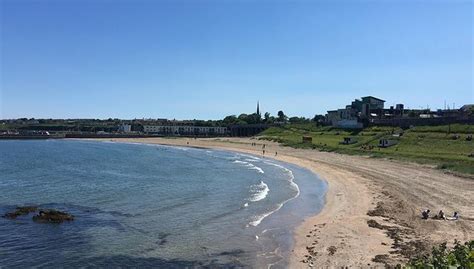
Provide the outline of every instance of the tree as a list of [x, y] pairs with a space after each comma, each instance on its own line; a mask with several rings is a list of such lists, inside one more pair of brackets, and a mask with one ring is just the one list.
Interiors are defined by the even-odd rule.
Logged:
[[321, 122], [325, 120], [325, 119], [324, 115], [320, 115], [316, 114], [313, 118], [312, 121], [317, 122]]
[[278, 120], [282, 122], [286, 122], [287, 121], [287, 117], [284, 113], [284, 112], [280, 110], [280, 112], [279, 110], [277, 114], [278, 116]]
[[238, 118], [234, 115], [229, 115], [231, 116], [227, 116], [223, 119], [223, 123], [227, 125], [236, 124], [238, 120]]
[[309, 119], [307, 119], [304, 117], [291, 117], [290, 119], [289, 117], [289, 122], [292, 123], [308, 123], [309, 121]]
[[243, 122], [247, 123], [248, 119], [248, 115], [244, 113], [243, 113], [238, 116], [238, 120], [241, 122]]
[[264, 115], [264, 122], [268, 123], [267, 122], [269, 121], [270, 117], [270, 113], [268, 112], [267, 111]]
[[313, 118], [312, 121], [316, 123], [316, 125], [323, 125], [324, 121], [325, 121], [325, 117], [324, 115], [320, 115], [316, 114]]

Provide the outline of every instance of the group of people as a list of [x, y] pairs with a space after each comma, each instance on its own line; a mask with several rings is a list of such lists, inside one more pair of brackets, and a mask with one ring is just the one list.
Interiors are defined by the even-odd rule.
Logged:
[[[446, 217], [445, 212], [444, 214], [443, 210], [440, 210], [438, 214], [432, 217], [434, 219], [452, 220], [457, 220], [459, 219], [459, 215], [458, 212], [454, 212], [453, 216], [451, 217]], [[428, 209], [422, 211], [422, 219], [429, 219], [430, 217], [430, 212], [432, 212]]]
[[[265, 155], [266, 152], [265, 147], [266, 149], [266, 144], [263, 144], [262, 147], [262, 155]], [[257, 143], [253, 142], [252, 141], [251, 146], [257, 146]], [[275, 156], [279, 155], [278, 154], [275, 150]]]

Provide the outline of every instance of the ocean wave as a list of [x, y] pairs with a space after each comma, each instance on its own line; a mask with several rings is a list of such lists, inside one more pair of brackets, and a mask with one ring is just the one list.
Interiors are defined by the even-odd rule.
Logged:
[[233, 163], [244, 164], [250, 164], [247, 162], [238, 160], [234, 160]]
[[249, 201], [254, 202], [260, 201], [264, 199], [265, 199], [269, 192], [269, 188], [267, 184], [265, 182], [261, 181], [260, 182], [258, 185], [252, 185], [251, 191], [253, 192], [252, 198], [251, 196], [249, 199]]
[[293, 172], [289, 169], [281, 165], [274, 163], [265, 161], [264, 163], [277, 167], [278, 167], [283, 170], [287, 173], [289, 177], [288, 179], [292, 188], [296, 190], [297, 191], [296, 195], [292, 197], [277, 205], [277, 208], [269, 212], [259, 215], [253, 217], [251, 222], [249, 222], [249, 225], [255, 227], [259, 225], [264, 219], [282, 208], [284, 204], [288, 203], [287, 202], [296, 198], [300, 195], [300, 191], [299, 187], [294, 181], [295, 178]]
[[244, 161], [251, 162], [258, 162], [261, 160], [247, 158], [243, 160], [246, 160]]
[[256, 166], [252, 166], [251, 168], [250, 166], [250, 169], [258, 171], [260, 173], [264, 174], [264, 172], [262, 168]]
[[247, 167], [252, 170], [256, 170], [258, 172], [262, 174], [264, 174], [264, 170], [261, 168], [255, 165], [245, 161], [238, 160], [234, 160], [233, 163], [242, 164], [246, 166]]
[[264, 219], [282, 208], [283, 204], [278, 204], [277, 208], [276, 209], [266, 213], [259, 215], [253, 217], [253, 219], [249, 224], [250, 226], [254, 226], [255, 227], [259, 225]]
[[295, 178], [293, 172], [289, 169], [281, 165], [274, 163], [266, 161], [263, 163], [270, 165], [281, 168], [283, 170], [289, 175], [289, 181], [292, 188], [296, 191], [297, 191], [296, 195], [292, 198], [291, 197], [288, 201], [292, 199], [296, 198], [300, 195], [300, 191], [299, 187], [294, 181]]
[[240, 156], [241, 156], [255, 160], [261, 160], [261, 158], [250, 155], [239, 153], [237, 154]]

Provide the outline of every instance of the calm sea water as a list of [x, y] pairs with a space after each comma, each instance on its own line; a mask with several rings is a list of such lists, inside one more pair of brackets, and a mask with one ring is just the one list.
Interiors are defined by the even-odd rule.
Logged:
[[45, 140], [41, 141], [0, 141], [0, 215], [20, 205], [38, 205], [44, 208], [54, 208], [67, 211], [76, 216], [76, 221], [60, 224], [40, 224], [32, 222], [31, 215], [12, 220], [0, 218], [0, 268], [44, 267], [78, 267], [117, 266], [182, 268], [187, 267], [285, 267], [291, 249], [293, 229], [307, 216], [316, 213], [322, 208], [326, 184], [309, 171], [296, 166], [260, 157], [224, 151], [151, 145], [69, 140]]

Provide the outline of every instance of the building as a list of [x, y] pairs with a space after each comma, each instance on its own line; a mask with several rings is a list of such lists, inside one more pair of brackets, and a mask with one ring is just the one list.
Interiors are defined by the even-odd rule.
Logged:
[[199, 126], [179, 125], [173, 126], [175, 125], [144, 125], [142, 130], [146, 133], [151, 134], [156, 134], [172, 136], [222, 136], [227, 135], [227, 127], [209, 127]]
[[383, 109], [384, 107], [385, 100], [380, 99], [372, 96], [361, 97], [362, 101], [362, 104], [367, 104], [371, 110], [374, 109]]
[[120, 124], [118, 131], [124, 133], [130, 133], [131, 131], [131, 125], [127, 124], [122, 124], [121, 126]]
[[[365, 96], [360, 99], [362, 100], [356, 99], [344, 108], [335, 110], [328, 111], [326, 118], [327, 123], [328, 123], [335, 127], [342, 128], [346, 128], [357, 129], [363, 127], [363, 121], [373, 117], [381, 117], [386, 114], [390, 111], [384, 111], [384, 106], [385, 100], [380, 99], [372, 96]], [[399, 104], [397, 107], [401, 106], [403, 110], [403, 105]], [[392, 114], [394, 110], [392, 107], [391, 112]]]

